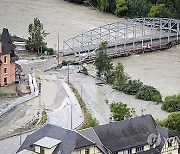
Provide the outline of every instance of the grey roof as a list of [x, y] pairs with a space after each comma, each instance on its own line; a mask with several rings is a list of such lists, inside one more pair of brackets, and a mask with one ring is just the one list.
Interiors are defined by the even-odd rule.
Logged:
[[176, 136], [179, 138], [180, 138], [180, 135], [175, 132], [172, 131], [165, 127], [158, 126], [157, 129], [157, 130], [160, 134], [161, 138], [161, 143], [159, 147], [158, 146], [158, 150], [160, 150], [161, 151], [164, 145], [165, 141], [165, 139]]
[[62, 141], [57, 147], [53, 153], [54, 154], [60, 153], [65, 154], [70, 154], [73, 150], [94, 145], [98, 147], [102, 152], [106, 154], [110, 153], [114, 153], [136, 147], [138, 146], [147, 145], [147, 138], [150, 134], [155, 133], [159, 131], [162, 142], [157, 148], [146, 151], [138, 152], [138, 154], [155, 154], [162, 149], [166, 138], [177, 136], [180, 136], [164, 127], [158, 126], [151, 115], [146, 115], [134, 118], [117, 122], [110, 123], [105, 125], [98, 126], [93, 128], [90, 128], [76, 132], [71, 130], [69, 130], [56, 126], [48, 124], [31, 135], [28, 136], [18, 151], [25, 149], [34, 150], [32, 146], [34, 143], [46, 136]]
[[103, 145], [111, 151], [113, 152], [117, 152], [122, 150], [127, 149], [141, 145], [143, 145], [147, 144], [147, 138], [149, 134], [156, 132], [156, 125], [157, 125], [151, 115], [146, 115], [144, 116], [138, 117], [127, 120], [125, 120], [118, 122], [110, 123], [108, 124], [95, 127], [94, 129], [96, 133]]
[[38, 154], [36, 152], [30, 151], [25, 149], [21, 151], [16, 154]]
[[6, 54], [10, 53], [11, 61], [15, 61], [19, 59], [18, 58], [16, 54], [14, 53], [15, 45], [13, 45], [11, 39], [8, 29], [4, 28], [2, 34], [0, 42], [2, 43], [2, 53], [0, 53], [1, 54]]
[[97, 145], [99, 148], [103, 153], [107, 153], [107, 151], [105, 147], [104, 147], [102, 143], [99, 139], [93, 128], [86, 128], [88, 129], [80, 130], [79, 133], [88, 138], [92, 141], [96, 143], [97, 143]]
[[17, 42], [26, 42], [27, 40], [26, 39], [13, 35], [15, 36], [11, 36], [11, 39], [14, 43], [14, 41]]
[[61, 143], [61, 141], [53, 138], [47, 137], [45, 137], [41, 139], [34, 143], [34, 145], [36, 145], [47, 148], [51, 148], [56, 145], [60, 143]]
[[21, 147], [19, 148], [17, 152], [22, 151], [20, 150], [26, 149], [32, 151], [34, 151], [34, 147], [32, 145], [39, 140], [46, 136], [52, 138], [59, 140], [61, 140], [61, 142], [57, 147], [54, 152], [55, 153], [57, 153], [62, 150], [63, 154], [70, 154], [74, 149], [78, 149], [78, 148], [90, 146], [96, 144], [91, 141], [85, 138], [77, 132], [59, 127], [54, 125], [52, 125], [48, 124], [43, 127], [30, 135], [28, 135], [26, 139], [23, 143]]

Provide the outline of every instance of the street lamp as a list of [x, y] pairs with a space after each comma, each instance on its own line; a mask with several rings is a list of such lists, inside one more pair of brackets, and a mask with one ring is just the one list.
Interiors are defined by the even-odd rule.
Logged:
[[77, 105], [78, 104], [73, 104], [67, 103], [63, 108], [67, 105], [70, 105], [70, 125], [71, 131], [73, 129], [73, 125], [72, 112], [72, 107]]

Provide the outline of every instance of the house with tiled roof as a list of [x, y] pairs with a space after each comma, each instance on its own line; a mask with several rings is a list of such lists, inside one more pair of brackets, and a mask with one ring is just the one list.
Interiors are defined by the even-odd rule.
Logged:
[[18, 58], [14, 52], [15, 47], [12, 43], [8, 30], [9, 29], [4, 28], [1, 36], [0, 43], [0, 86], [2, 86], [10, 84], [14, 82], [15, 82], [15, 60], [16, 62]]
[[136, 154], [179, 154], [179, 146], [180, 142], [178, 134], [175, 133], [164, 127], [158, 126], [151, 115], [144, 115], [142, 116], [117, 122], [114, 122], [78, 131], [70, 130], [66, 129], [56, 126], [48, 124], [34, 133], [28, 136], [17, 152], [18, 154], [23, 152], [25, 150], [31, 152], [43, 154]]

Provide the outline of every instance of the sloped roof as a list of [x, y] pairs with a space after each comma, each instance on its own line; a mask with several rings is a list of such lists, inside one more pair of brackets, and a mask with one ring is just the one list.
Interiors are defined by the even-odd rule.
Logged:
[[94, 143], [80, 135], [80, 134], [74, 131], [66, 129], [53, 125], [48, 124], [46, 125], [37, 131], [32, 134], [28, 136], [27, 137], [25, 141], [24, 141], [22, 145], [18, 150], [18, 152], [24, 149], [30, 150], [32, 151], [34, 150], [32, 145], [39, 140], [46, 136], [52, 138], [59, 140], [61, 140], [61, 142], [57, 147], [54, 152], [55, 153], [57, 153], [62, 150], [63, 154], [70, 154], [73, 150], [78, 148], [90, 146], [96, 144]]
[[144, 115], [144, 116], [133, 118], [128, 120], [124, 120], [119, 122], [110, 123], [108, 124], [95, 127], [94, 130], [99, 138], [103, 145], [111, 151], [113, 152], [117, 152], [122, 150], [127, 149], [141, 145], [143, 145], [147, 144], [147, 138], [149, 134], [156, 132], [156, 124], [154, 120], [151, 115]]
[[79, 133], [88, 138], [92, 141], [95, 142], [102, 152], [107, 153], [107, 151], [105, 147], [103, 145], [101, 141], [100, 141], [93, 128], [91, 127], [92, 128], [83, 129], [85, 130], [80, 130]]
[[19, 59], [18, 58], [16, 54], [14, 53], [15, 45], [13, 45], [11, 39], [8, 29], [4, 28], [2, 33], [1, 40], [0, 40], [2, 44], [2, 52], [0, 54], [6, 54], [10, 53], [10, 55], [11, 61], [15, 61]]
[[160, 151], [161, 151], [164, 145], [165, 141], [165, 139], [172, 137], [173, 137], [177, 136], [180, 140], [180, 134], [176, 134], [178, 133], [172, 131], [165, 127], [158, 126], [157, 129], [157, 130], [160, 134], [161, 138], [161, 143], [159, 147], [158, 147]]
[[41, 139], [34, 143], [34, 145], [36, 145], [47, 148], [51, 148], [56, 145], [60, 143], [61, 143], [61, 141], [56, 139], [45, 136], [45, 137]]
[[1, 42], [5, 42], [9, 44], [12, 44], [11, 38], [8, 30], [9, 29], [3, 28], [3, 30], [1, 38]]

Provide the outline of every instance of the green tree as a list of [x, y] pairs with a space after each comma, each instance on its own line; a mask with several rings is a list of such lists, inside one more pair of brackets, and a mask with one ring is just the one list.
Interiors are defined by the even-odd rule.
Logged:
[[114, 73], [114, 87], [119, 90], [122, 90], [123, 86], [127, 81], [128, 77], [125, 75], [124, 70], [124, 65], [123, 67], [122, 63], [119, 62], [118, 65], [115, 66]]
[[116, 0], [116, 7], [115, 14], [118, 16], [128, 16], [129, 15], [130, 5], [131, 1], [134, 1], [132, 0]]
[[149, 13], [148, 14], [149, 17], [160, 17], [161, 16], [164, 9], [164, 4], [156, 4], [158, 5], [153, 5], [151, 8]]
[[110, 2], [109, 0], [97, 0], [98, 6], [100, 10], [100, 11], [104, 11], [109, 10]]
[[122, 91], [127, 94], [134, 95], [135, 95], [139, 92], [140, 88], [144, 85], [143, 84], [140, 80], [130, 80], [132, 79], [128, 80], [128, 81], [123, 87]]
[[159, 102], [157, 103], [162, 102], [162, 97], [159, 91], [155, 89], [155, 88], [151, 86], [144, 85], [142, 86], [141, 87], [136, 95], [136, 98], [148, 101], [149, 101]]
[[119, 121], [124, 119], [124, 116], [132, 117], [135, 113], [135, 110], [132, 108], [130, 108], [127, 106], [128, 105], [121, 102], [113, 102], [110, 106], [110, 107], [112, 114], [113, 117], [115, 121]]
[[46, 33], [43, 27], [43, 25], [39, 19], [38, 18], [34, 18], [34, 22], [30, 24], [29, 25], [28, 31], [30, 36], [28, 37], [27, 46], [32, 49], [39, 52], [40, 48], [41, 48], [45, 47], [47, 43], [45, 41], [45, 37], [49, 34], [47, 33]]
[[168, 118], [164, 120], [157, 121], [159, 125], [169, 128], [169, 129], [178, 132], [176, 133], [180, 133], [180, 112], [174, 112], [170, 114], [169, 114]]
[[168, 111], [169, 112], [173, 112], [180, 111], [180, 94], [177, 95], [169, 96], [166, 97], [162, 107], [162, 109]]
[[135, 0], [130, 2], [129, 16], [132, 17], [146, 17], [149, 12], [152, 5], [152, 3], [150, 2], [148, 2], [144, 0]]
[[100, 77], [101, 77], [101, 75], [107, 76], [105, 75], [110, 72], [113, 68], [112, 60], [107, 57], [107, 42], [102, 42], [98, 51], [97, 52], [97, 57], [94, 64], [96, 68], [97, 72], [97, 76]]

